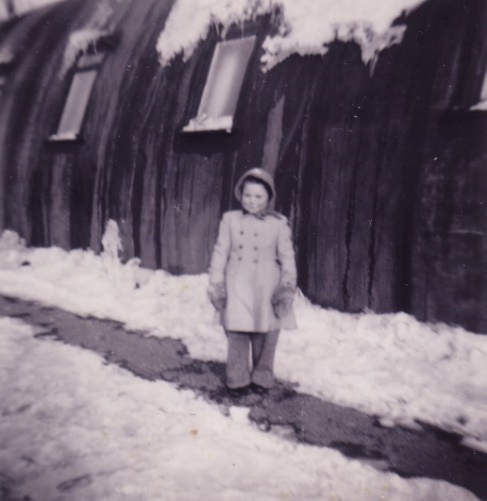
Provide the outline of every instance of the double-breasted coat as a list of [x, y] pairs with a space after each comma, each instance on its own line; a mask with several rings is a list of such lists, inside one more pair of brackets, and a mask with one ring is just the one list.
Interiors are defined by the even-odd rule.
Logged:
[[292, 329], [297, 327], [292, 309], [285, 317], [280, 319], [275, 316], [271, 302], [272, 296], [278, 286], [296, 287], [296, 266], [291, 231], [287, 219], [278, 213], [272, 212], [257, 216], [238, 210], [225, 212], [220, 223], [218, 238], [213, 253], [209, 270], [210, 284], [224, 283], [227, 294], [226, 308], [221, 312], [221, 321], [225, 329], [233, 331], [250, 332], [267, 332], [283, 328]]

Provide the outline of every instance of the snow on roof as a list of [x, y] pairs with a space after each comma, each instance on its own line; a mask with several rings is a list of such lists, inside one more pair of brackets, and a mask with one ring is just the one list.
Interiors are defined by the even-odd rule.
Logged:
[[76, 61], [78, 56], [87, 52], [90, 48], [95, 50], [98, 42], [104, 38], [113, 35], [113, 31], [109, 24], [116, 9], [115, 4], [121, 3], [124, 0], [99, 0], [92, 14], [84, 23], [82, 27], [70, 33], [64, 53], [63, 64], [61, 74], [65, 75], [68, 70], [73, 66]]
[[[13, 0], [13, 6], [16, 16], [22, 15], [30, 11], [55, 3], [58, 3], [64, 0]], [[4, 19], [8, 18], [8, 11], [4, 3], [0, 2], [0, 19]]]
[[224, 32], [230, 25], [242, 23], [262, 15], [278, 11], [280, 15], [274, 16], [277, 23], [278, 34], [266, 38], [263, 45], [264, 53], [262, 57], [263, 69], [269, 69], [290, 55], [296, 53], [303, 55], [324, 55], [327, 51], [327, 45], [335, 40], [348, 41], [354, 40], [361, 46], [363, 59], [365, 63], [373, 59], [380, 50], [401, 41], [405, 26], [391, 27], [392, 22], [403, 13], [412, 10], [426, 0], [176, 0], [157, 45], [161, 63], [166, 66], [176, 55], [182, 53], [185, 60], [189, 58], [201, 40], [205, 39], [212, 26], [222, 27]]
[[102, 38], [110, 34], [107, 30], [103, 30], [96, 28], [86, 28], [74, 31], [70, 33], [64, 55], [63, 64], [61, 74], [64, 75], [74, 64], [79, 54], [85, 54], [90, 48], [95, 48], [98, 41]]

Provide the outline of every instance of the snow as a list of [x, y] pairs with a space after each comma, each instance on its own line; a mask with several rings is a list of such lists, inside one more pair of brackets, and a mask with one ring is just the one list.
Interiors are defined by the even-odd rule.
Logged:
[[110, 34], [108, 31], [96, 28], [86, 28], [71, 32], [69, 36], [66, 48], [64, 52], [63, 63], [61, 74], [65, 75], [68, 70], [74, 65], [78, 56], [85, 53], [90, 49], [96, 49], [96, 45], [100, 39]]
[[472, 448], [484, 453], [487, 454], [487, 442], [474, 439], [475, 438], [463, 438], [461, 442], [463, 446]]
[[[402, 479], [395, 474], [381, 472], [330, 449], [297, 444], [258, 430], [247, 418], [248, 409], [233, 407], [227, 414], [186, 390], [182, 391], [167, 383], [145, 381], [116, 366], [105, 365], [98, 354], [49, 339], [35, 339], [35, 329], [19, 320], [0, 317], [0, 471], [4, 480], [8, 479], [16, 496], [31, 499], [65, 501], [103, 500], [110, 501], [161, 500], [188, 501], [206, 499], [233, 501], [252, 499], [257, 501], [333, 499], [371, 501], [386, 499], [391, 501], [422, 500], [462, 501], [475, 500], [475, 496], [462, 488], [440, 481], [425, 479]], [[16, 252], [12, 248], [8, 262], [14, 265]], [[39, 267], [43, 260], [34, 259]]]
[[[372, 312], [352, 315], [312, 305], [300, 294], [296, 301], [297, 330], [282, 332], [276, 360], [276, 376], [297, 385], [300, 390], [340, 405], [348, 406], [377, 417], [384, 426], [399, 424], [415, 428], [424, 422], [461, 435], [477, 444], [487, 444], [487, 336], [473, 334], [461, 328], [438, 324], [425, 324], [404, 313], [379, 315]], [[0, 293], [55, 306], [80, 315], [114, 319], [123, 323], [130, 329], [146, 331], [147, 335], [178, 338], [185, 343], [192, 357], [199, 359], [224, 361], [226, 356], [225, 335], [215, 319], [215, 314], [206, 294], [208, 275], [190, 276], [173, 276], [161, 270], [154, 271], [141, 268], [138, 258], [120, 264], [118, 230], [115, 223], [109, 223], [103, 242], [105, 249], [99, 256], [90, 251], [75, 250], [68, 252], [58, 248], [26, 248], [21, 239], [12, 231], [5, 231], [0, 239]]]
[[470, 110], [479, 110], [483, 111], [487, 110], [487, 99], [485, 99], [476, 104], [471, 107]]
[[190, 120], [188, 124], [181, 129], [185, 132], [205, 131], [218, 130], [223, 130], [227, 132], [231, 132], [233, 125], [233, 117], [231, 116], [211, 117], [205, 114], [199, 116]]
[[0, 50], [0, 66], [3, 65], [7, 65], [11, 64], [14, 60], [15, 56], [11, 49], [7, 47], [1, 47]]
[[54, 141], [52, 142], [61, 141], [73, 141], [79, 139], [79, 133], [75, 132], [65, 132], [63, 133], [59, 133], [53, 134], [49, 136], [49, 141]]
[[[14, 6], [16, 15], [21, 15], [26, 13], [32, 10], [46, 6], [54, 3], [58, 3], [65, 0], [14, 0]], [[4, 2], [0, 2], [0, 20], [8, 18], [8, 12]]]
[[58, 3], [65, 0], [15, 0], [15, 7], [17, 15], [20, 15], [28, 12], [34, 9], [40, 8], [51, 4]]
[[215, 26], [224, 32], [233, 24], [239, 24], [265, 14], [273, 14], [273, 22], [277, 24], [277, 33], [264, 39], [262, 61], [264, 70], [271, 68], [292, 54], [311, 55], [322, 55], [327, 52], [329, 44], [335, 40], [358, 42], [362, 50], [362, 57], [365, 63], [374, 59], [380, 50], [401, 41], [405, 26], [390, 26], [402, 14], [415, 8], [425, 0], [307, 0], [304, 8], [304, 4], [295, 0], [198, 0], [196, 8], [194, 0], [177, 0], [158, 40], [157, 47], [162, 65], [166, 65], [178, 54], [182, 53], [185, 60], [189, 58], [201, 40], [205, 39], [211, 27]]
[[70, 33], [64, 53], [61, 75], [65, 75], [68, 70], [74, 65], [79, 55], [85, 54], [91, 49], [96, 52], [97, 45], [100, 40], [113, 34], [110, 22], [116, 7], [111, 4], [120, 3], [124, 0], [104, 0], [96, 3], [94, 10], [90, 17], [84, 21], [83, 27]]

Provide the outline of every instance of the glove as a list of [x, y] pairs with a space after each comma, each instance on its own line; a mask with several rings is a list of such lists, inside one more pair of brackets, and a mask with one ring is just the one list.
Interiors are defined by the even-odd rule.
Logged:
[[292, 287], [288, 286], [279, 286], [275, 291], [271, 299], [272, 306], [275, 314], [277, 318], [282, 318], [286, 316], [291, 310], [293, 304], [295, 291]]
[[208, 292], [208, 296], [215, 309], [219, 311], [225, 310], [227, 297], [225, 285], [222, 283], [218, 283], [216, 284], [210, 284], [207, 291]]

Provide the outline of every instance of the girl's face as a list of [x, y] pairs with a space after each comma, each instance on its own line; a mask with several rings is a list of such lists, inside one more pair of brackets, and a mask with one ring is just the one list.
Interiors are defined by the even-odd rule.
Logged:
[[243, 208], [251, 214], [255, 214], [260, 212], [266, 209], [269, 200], [269, 196], [267, 191], [263, 185], [249, 181], [244, 183], [241, 201]]

